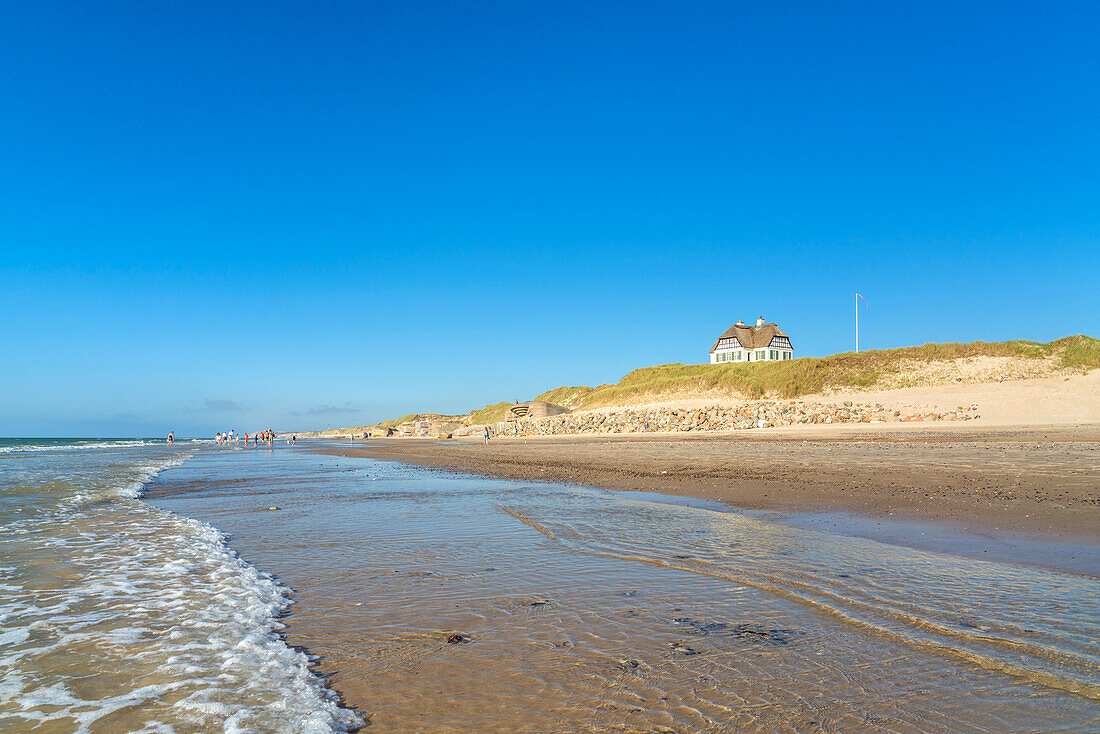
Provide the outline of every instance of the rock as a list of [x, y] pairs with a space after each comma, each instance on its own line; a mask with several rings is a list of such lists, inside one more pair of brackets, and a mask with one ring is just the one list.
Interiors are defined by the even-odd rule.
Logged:
[[698, 651], [681, 641], [677, 641], [669, 644], [670, 649], [674, 652], [677, 652], [686, 655], [693, 655], [698, 654]]
[[504, 434], [525, 436], [576, 434], [626, 434], [647, 431], [681, 432], [746, 430], [804, 424], [862, 423], [880, 422], [958, 420], [963, 418], [955, 414], [930, 413], [902, 416], [900, 410], [889, 410], [881, 404], [859, 404], [849, 401], [839, 404], [812, 403], [800, 400], [777, 401], [758, 400], [727, 407], [710, 406], [700, 409], [626, 408], [612, 411], [569, 413], [540, 417], [535, 410], [509, 422]]
[[470, 638], [460, 633], [453, 633], [447, 637], [446, 642], [449, 644], [453, 644], [466, 643], [470, 642]]

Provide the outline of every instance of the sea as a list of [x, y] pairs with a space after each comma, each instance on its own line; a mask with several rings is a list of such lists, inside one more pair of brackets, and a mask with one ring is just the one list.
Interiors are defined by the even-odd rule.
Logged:
[[322, 732], [1091, 732], [1100, 726], [1100, 580], [1080, 563], [1063, 568], [983, 559], [972, 539], [940, 551], [790, 524], [717, 505], [555, 483], [501, 480], [313, 451], [340, 446], [332, 442], [250, 448], [214, 446], [210, 441], [0, 439], [0, 732]]
[[309, 655], [286, 645], [280, 620], [292, 602], [286, 587], [242, 558], [226, 543], [224, 534], [207, 523], [155, 507], [142, 499], [145, 487], [161, 473], [184, 465], [212, 443], [182, 440], [168, 447], [162, 439], [0, 439], [0, 732], [343, 732], [359, 726], [359, 715], [340, 707], [337, 696], [311, 669]]

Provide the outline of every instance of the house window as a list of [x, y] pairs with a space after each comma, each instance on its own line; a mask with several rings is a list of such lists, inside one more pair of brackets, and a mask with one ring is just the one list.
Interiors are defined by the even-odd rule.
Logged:
[[726, 354], [724, 353], [719, 353], [718, 358], [718, 362], [722, 362], [726, 361]]
[[740, 351], [739, 350], [736, 354], [736, 359], [737, 361], [741, 361], [742, 359], [742, 352]]
[[759, 350], [757, 353], [757, 360], [761, 360], [765, 359], [765, 350]]

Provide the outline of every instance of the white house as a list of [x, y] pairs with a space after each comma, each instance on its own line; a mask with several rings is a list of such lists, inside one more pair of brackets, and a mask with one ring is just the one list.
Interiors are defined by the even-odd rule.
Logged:
[[773, 323], [766, 323], [761, 315], [754, 327], [747, 326], [741, 321], [730, 327], [716, 340], [709, 353], [710, 364], [784, 360], [793, 358], [793, 349], [789, 337]]

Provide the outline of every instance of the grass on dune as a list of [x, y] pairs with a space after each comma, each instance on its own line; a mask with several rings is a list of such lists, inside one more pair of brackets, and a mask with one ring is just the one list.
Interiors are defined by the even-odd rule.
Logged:
[[1061, 362], [1063, 367], [1085, 370], [1100, 368], [1100, 340], [1082, 335], [1068, 336], [1049, 344], [1058, 345], [1061, 350]]
[[394, 428], [399, 424], [412, 421], [417, 418], [417, 414], [409, 414], [397, 419], [391, 419], [383, 421], [377, 424], [377, 428], [386, 429]]
[[507, 402], [502, 402], [494, 404], [488, 405], [481, 409], [472, 412], [466, 420], [469, 425], [477, 425], [494, 423], [503, 420], [508, 409], [511, 404]]
[[[535, 398], [577, 410], [619, 404], [647, 397], [693, 393], [730, 393], [752, 398], [772, 397], [789, 398], [818, 393], [830, 388], [871, 388], [885, 375], [898, 373], [905, 365], [914, 362], [934, 362], [986, 356], [1040, 359], [1056, 357], [1060, 366], [1068, 369], [1087, 370], [1100, 368], [1100, 339], [1076, 334], [1047, 343], [1019, 340], [995, 343], [983, 342], [930, 344], [892, 349], [843, 353], [821, 358], [807, 357], [783, 361], [734, 364], [669, 364], [633, 370], [615, 384], [597, 386], [562, 386], [541, 394]], [[472, 412], [465, 420], [469, 425], [493, 423], [503, 419], [510, 403], [500, 402]], [[399, 419], [381, 422], [379, 426], [385, 428], [415, 419], [414, 414]]]
[[898, 372], [905, 363], [945, 361], [980, 356], [1033, 358], [1038, 359], [1059, 355], [1061, 367], [1080, 369], [1100, 368], [1100, 340], [1079, 334], [1047, 343], [1018, 340], [996, 343], [983, 342], [931, 344], [893, 349], [843, 353], [822, 358], [803, 358], [774, 362], [709, 365], [669, 364], [632, 371], [616, 384], [599, 387], [588, 393], [577, 407], [588, 408], [610, 405], [648, 395], [674, 394], [681, 392], [731, 392], [754, 398], [769, 396], [788, 398], [821, 392], [827, 388], [853, 387], [866, 388], [873, 387], [884, 374]]
[[543, 393], [536, 397], [536, 399], [567, 407], [574, 407], [582, 403], [596, 389], [588, 386], [576, 386], [572, 387], [562, 386]]

